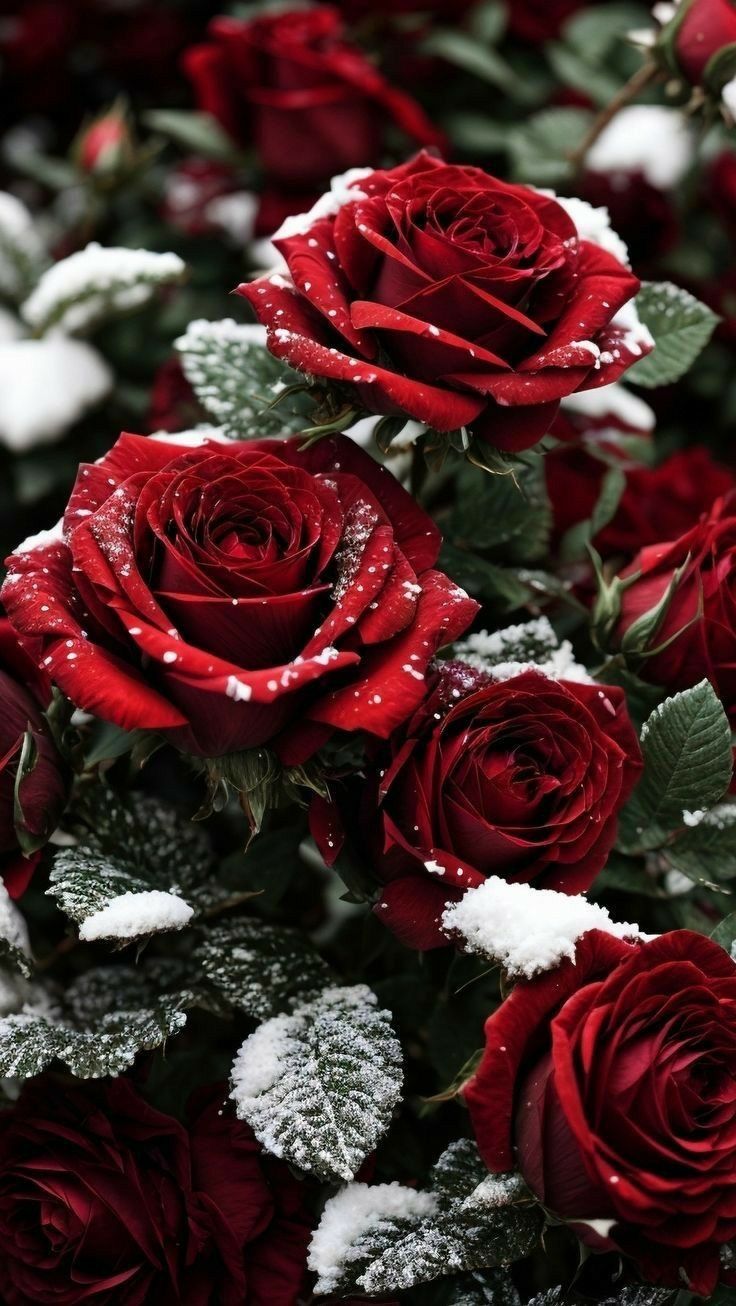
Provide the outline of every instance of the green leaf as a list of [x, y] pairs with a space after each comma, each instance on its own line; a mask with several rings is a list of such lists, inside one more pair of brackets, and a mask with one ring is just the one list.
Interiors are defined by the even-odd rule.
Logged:
[[694, 687], [664, 700], [652, 713], [642, 728], [641, 743], [644, 762], [644, 772], [632, 799], [623, 813], [621, 825], [621, 846], [625, 850], [659, 848], [672, 832], [684, 826], [683, 813], [713, 807], [729, 786], [732, 770], [731, 733], [726, 714], [710, 683], [704, 680]]
[[562, 562], [571, 562], [585, 557], [587, 544], [611, 521], [617, 510], [623, 493], [626, 487], [626, 476], [621, 468], [612, 466], [604, 473], [597, 501], [589, 518], [574, 525], [565, 534], [560, 544], [559, 554]]
[[736, 943], [736, 911], [723, 918], [712, 932], [710, 936], [712, 940], [724, 948], [735, 961], [736, 957], [734, 951], [734, 946]]
[[257, 919], [237, 918], [207, 928], [204, 940], [195, 951], [194, 958], [208, 981], [221, 992], [230, 1004], [260, 1020], [265, 1020], [291, 1008], [295, 1002], [302, 1002], [313, 996], [330, 981], [330, 970], [306, 939], [294, 931], [268, 925]]
[[[329, 1200], [310, 1248], [310, 1266], [318, 1275], [317, 1292], [365, 1292], [371, 1295], [394, 1294], [457, 1272], [470, 1272], [509, 1264], [527, 1255], [538, 1240], [543, 1218], [518, 1175], [488, 1175], [473, 1143], [462, 1141], [453, 1145], [434, 1169], [435, 1183], [431, 1193], [401, 1188], [398, 1184], [370, 1186], [353, 1183]], [[331, 1230], [341, 1227], [344, 1211], [353, 1213], [351, 1242], [336, 1244]], [[488, 1297], [473, 1295], [469, 1301], [486, 1301]], [[507, 1289], [502, 1298], [505, 1302], [514, 1302]]]
[[629, 369], [627, 380], [648, 388], [666, 385], [676, 381], [688, 371], [709, 340], [719, 320], [718, 315], [683, 288], [670, 282], [645, 282], [635, 301], [640, 319], [650, 331], [655, 341], [655, 349]]
[[29, 210], [12, 194], [0, 191], [0, 295], [17, 304], [28, 295], [48, 263], [48, 257]]
[[674, 868], [699, 881], [716, 882], [736, 878], [736, 804], [724, 803], [710, 810], [687, 813], [685, 820], [687, 827], [667, 849], [667, 857]]
[[55, 327], [71, 334], [88, 332], [102, 322], [141, 307], [150, 300], [158, 288], [179, 283], [185, 275], [185, 265], [176, 253], [156, 253], [142, 249], [103, 247], [93, 241], [83, 249], [52, 265], [41, 277], [36, 287], [22, 306], [21, 314], [38, 336]]
[[214, 161], [223, 162], [237, 162], [239, 157], [238, 149], [214, 116], [203, 111], [164, 110], [149, 110], [143, 116], [143, 122], [154, 131], [158, 132], [186, 150]]
[[455, 502], [447, 534], [454, 545], [483, 553], [489, 553], [506, 563], [532, 563], [545, 558], [549, 550], [552, 516], [544, 475], [544, 455], [533, 455], [526, 464], [519, 465], [513, 475], [479, 476], [475, 468], [463, 462], [456, 476]]
[[72, 1073], [83, 1078], [117, 1075], [132, 1065], [138, 1052], [161, 1046], [167, 1038], [181, 1030], [186, 1022], [185, 1008], [195, 1001], [194, 993], [185, 989], [169, 993], [160, 991], [170, 977], [167, 973], [115, 967], [88, 971], [71, 985], [61, 1000], [36, 987], [24, 1004], [21, 1012], [0, 1017], [0, 1076], [23, 1078], [38, 1074], [54, 1061], [63, 1061]]
[[351, 1179], [385, 1131], [402, 1090], [401, 1049], [393, 1032], [388, 1014], [377, 1007], [375, 995], [364, 984], [348, 988], [328, 988], [313, 1000], [295, 1008], [293, 1013], [267, 1020], [243, 1043], [232, 1069], [233, 1097], [239, 1119], [246, 1120], [266, 1150], [327, 1181]]
[[523, 102], [528, 99], [521, 81], [506, 61], [489, 45], [481, 44], [476, 37], [457, 29], [434, 29], [421, 43], [421, 50], [423, 54], [437, 57], [507, 93], [517, 102]]
[[27, 927], [23, 916], [19, 909], [11, 899], [4, 885], [0, 879], [0, 963], [26, 977], [33, 973]]
[[80, 843], [56, 853], [47, 892], [79, 927], [82, 940], [106, 939], [123, 944], [155, 933], [182, 929], [197, 912], [228, 897], [228, 891], [212, 879], [213, 857], [207, 837], [200, 826], [181, 819], [175, 809], [150, 797], [134, 793], [125, 802], [104, 784], [89, 787], [83, 794], [77, 811], [86, 828]]
[[552, 186], [569, 181], [572, 171], [569, 156], [583, 138], [592, 121], [592, 114], [585, 110], [573, 108], [550, 108], [533, 115], [524, 123], [509, 129], [507, 145], [510, 156], [514, 180]]
[[203, 407], [225, 433], [233, 438], [260, 438], [302, 430], [307, 423], [311, 403], [305, 393], [304, 378], [269, 353], [265, 345], [265, 332], [260, 326], [237, 323], [232, 318], [219, 321], [196, 320], [190, 323], [185, 334], [175, 342], [181, 358], [183, 370]]

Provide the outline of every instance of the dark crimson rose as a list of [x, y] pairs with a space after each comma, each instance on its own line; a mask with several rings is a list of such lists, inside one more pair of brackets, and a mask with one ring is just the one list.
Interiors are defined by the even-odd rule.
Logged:
[[565, 959], [560, 968], [519, 984], [486, 1023], [484, 1059], [464, 1091], [480, 1151], [493, 1173], [519, 1168], [531, 1189], [552, 1212], [571, 1221], [582, 1240], [597, 1250], [619, 1249], [634, 1257], [646, 1281], [682, 1287], [681, 1269], [698, 1295], [710, 1296], [719, 1275], [719, 1245], [736, 1237], [736, 1198], [732, 1179], [736, 1165], [736, 966], [724, 950], [703, 936], [682, 929], [633, 946], [594, 930], [578, 941], [575, 962]]
[[[604, 559], [620, 554], [629, 559], [641, 547], [676, 538], [695, 525], [717, 497], [726, 493], [735, 485], [731, 472], [715, 462], [704, 446], [694, 446], [666, 458], [657, 468], [632, 464], [621, 451], [618, 462], [626, 476], [626, 485], [614, 516], [592, 539], [595, 547]], [[615, 447], [604, 444], [608, 462], [595, 455], [593, 441], [576, 446], [559, 446], [545, 460], [546, 483], [553, 512], [555, 534], [558, 541], [570, 527], [589, 518], [599, 498], [604, 477], [614, 456]]]
[[539, 44], [557, 37], [566, 20], [584, 5], [585, 0], [515, 0], [508, 8], [509, 29], [513, 34], [530, 43]]
[[213, 207], [216, 216], [216, 202], [236, 189], [236, 177], [230, 167], [194, 156], [185, 159], [169, 172], [166, 178], [164, 196], [161, 208], [161, 218], [186, 235], [199, 236], [218, 230], [216, 222], [213, 217]]
[[431, 521], [393, 477], [345, 436], [323, 440], [303, 451], [300, 439], [239, 442], [197, 435], [195, 447], [174, 437], [123, 436], [99, 463], [81, 466], [61, 527], [25, 543], [13, 557], [3, 593], [12, 622], [32, 643], [39, 662], [75, 704], [127, 729], [154, 729], [185, 750], [210, 757], [258, 746], [288, 729], [293, 749], [297, 723], [304, 757], [337, 728], [387, 735], [415, 708], [424, 691], [424, 669], [439, 646], [455, 638], [471, 621], [478, 605], [434, 568], [441, 537]]
[[707, 169], [707, 196], [732, 238], [736, 238], [736, 153], [730, 150], [724, 150], [718, 154]]
[[343, 830], [369, 852], [384, 886], [376, 912], [409, 947], [430, 948], [449, 943], [439, 924], [444, 906], [492, 875], [574, 894], [587, 890], [604, 864], [615, 838], [618, 811], [631, 793], [641, 767], [639, 748], [620, 689], [570, 681], [554, 681], [532, 669], [494, 683], [491, 674], [456, 661], [440, 667], [428, 696], [409, 723], [393, 736], [386, 752], [381, 752], [368, 781], [362, 780], [358, 805], [343, 808], [341, 826], [327, 805], [315, 804], [312, 821], [314, 835], [328, 862], [338, 853]]
[[209, 42], [189, 49], [184, 58], [185, 69], [193, 83], [200, 108], [214, 115], [233, 139], [254, 147], [268, 182], [293, 190], [318, 192], [333, 173], [379, 161], [387, 124], [395, 124], [412, 140], [421, 144], [439, 144], [440, 137], [414, 99], [390, 85], [361, 51], [346, 40], [340, 13], [328, 5], [263, 14], [248, 20], [218, 16], [209, 26]]
[[44, 1301], [69, 1306], [92, 1301], [100, 1306], [179, 1306], [295, 1306], [303, 1279], [310, 1228], [299, 1186], [283, 1165], [263, 1156], [250, 1128], [218, 1112], [219, 1098], [201, 1100], [188, 1127], [150, 1106], [125, 1079], [71, 1085], [47, 1076], [27, 1083], [16, 1106], [0, 1115], [0, 1286], [4, 1306], [33, 1306]]
[[680, 225], [676, 209], [669, 193], [651, 184], [642, 171], [635, 170], [628, 172], [587, 172], [581, 181], [579, 192], [583, 198], [595, 206], [602, 206], [608, 208], [612, 225], [627, 245], [633, 266], [644, 276], [643, 270], [672, 249], [680, 237]]
[[649, 351], [651, 338], [640, 325], [630, 302], [640, 284], [614, 253], [580, 236], [570, 213], [592, 224], [594, 214], [582, 201], [569, 201], [570, 214], [559, 202], [529, 187], [505, 184], [476, 168], [447, 164], [422, 153], [401, 167], [335, 179], [332, 193], [320, 200], [311, 213], [286, 222], [274, 242], [286, 260], [294, 285], [266, 277], [238, 287], [267, 328], [270, 351], [304, 372], [352, 387], [364, 406], [374, 412], [405, 413], [443, 432], [467, 426], [476, 435], [504, 449], [521, 449], [536, 443], [549, 428], [562, 397], [616, 380], [636, 358]]
[[157, 369], [152, 384], [147, 425], [150, 432], [182, 432], [194, 427], [204, 420], [205, 415], [190, 384], [184, 375], [179, 355], [174, 355]]
[[670, 24], [671, 34], [667, 37], [676, 66], [691, 84], [700, 85], [707, 76], [707, 65], [724, 47], [736, 45], [736, 3], [732, 0], [681, 0], [677, 14]]
[[[0, 617], [0, 875], [10, 895], [16, 899], [25, 891], [38, 861], [38, 851], [54, 831], [66, 801], [68, 786], [66, 770], [43, 714], [51, 699], [51, 682], [20, 647], [14, 631], [5, 617]], [[27, 734], [32, 740], [32, 753], [22, 760]]]
[[678, 569], [683, 570], [666, 611], [650, 642], [652, 647], [666, 646], [653, 656], [644, 658], [636, 670], [642, 677], [673, 692], [690, 687], [708, 678], [731, 716], [736, 708], [736, 496], [733, 492], [716, 500], [698, 523], [675, 539], [644, 546], [621, 576], [638, 576], [622, 596], [618, 632], [620, 637], [638, 618], [655, 607], [665, 593]]

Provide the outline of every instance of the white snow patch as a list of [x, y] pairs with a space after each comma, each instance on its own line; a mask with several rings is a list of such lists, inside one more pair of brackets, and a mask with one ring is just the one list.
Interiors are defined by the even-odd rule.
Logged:
[[481, 885], [467, 891], [459, 902], [448, 905], [442, 917], [443, 928], [447, 934], [460, 934], [470, 949], [501, 965], [510, 977], [529, 979], [539, 973], [556, 967], [565, 958], [574, 959], [576, 941], [589, 930], [597, 929], [622, 939], [636, 938], [640, 932], [635, 924], [613, 922], [607, 910], [579, 895], [571, 896], [552, 890], [537, 889], [526, 883], [511, 884], [493, 875]]
[[316, 222], [323, 218], [335, 215], [344, 204], [366, 199], [366, 195], [356, 183], [373, 173], [373, 168], [353, 168], [332, 178], [329, 191], [325, 192], [306, 213], [288, 216], [272, 237], [272, 241], [281, 240], [307, 233]]
[[648, 327], [640, 320], [636, 305], [637, 300], [633, 299], [621, 307], [611, 321], [611, 327], [620, 329], [624, 333], [623, 345], [635, 356], [641, 356], [645, 350], [654, 348], [655, 341]]
[[87, 411], [102, 400], [113, 384], [112, 373], [101, 355], [87, 343], [71, 339], [56, 332], [43, 339], [14, 340], [0, 345], [0, 443], [14, 452], [21, 452], [58, 439]]
[[592, 419], [618, 418], [624, 425], [643, 432], [651, 431], [654, 427], [656, 419], [653, 410], [638, 396], [619, 383], [612, 383], [592, 390], [575, 393], [562, 400], [562, 408]]
[[30, 946], [27, 926], [24, 917], [9, 895], [4, 883], [0, 882], [0, 936], [14, 947], [19, 948], [25, 955], [30, 955]]
[[197, 448], [212, 443], [231, 444], [231, 440], [220, 428], [206, 424], [197, 427], [175, 433], [165, 432], [158, 432], [153, 434], [148, 438], [164, 443], [169, 443], [191, 448]]
[[85, 919], [79, 928], [79, 938], [84, 941], [103, 939], [134, 939], [154, 932], [183, 929], [193, 916], [193, 908], [176, 894], [158, 890], [148, 890], [141, 892], [128, 892], [115, 896], [102, 908]]
[[293, 1038], [299, 1034], [302, 1023], [298, 1016], [280, 1015], [264, 1022], [245, 1041], [239, 1050], [233, 1063], [231, 1074], [233, 1092], [231, 1096], [238, 1102], [255, 1099], [268, 1090], [277, 1082], [283, 1071], [286, 1056]]
[[155, 253], [147, 250], [122, 247], [103, 247], [93, 241], [83, 249], [56, 263], [45, 272], [22, 308], [22, 315], [33, 328], [42, 329], [52, 322], [72, 333], [86, 328], [109, 310], [120, 311], [133, 309], [147, 302], [157, 285], [178, 280], [186, 269], [183, 260], [174, 253]]
[[732, 119], [736, 120], [736, 75], [726, 83], [723, 88], [721, 94], [722, 101], [727, 111]]
[[539, 193], [554, 199], [568, 214], [576, 228], [580, 239], [588, 241], [606, 250], [626, 266], [630, 266], [627, 246], [611, 226], [609, 210], [604, 206], [596, 207], [577, 197], [562, 197], [557, 195], [555, 191], [548, 189], [540, 189]]
[[316, 1288], [317, 1293], [330, 1293], [339, 1289], [344, 1267], [360, 1256], [359, 1244], [371, 1230], [379, 1230], [383, 1223], [398, 1220], [417, 1222], [433, 1215], [437, 1208], [436, 1197], [432, 1193], [416, 1191], [395, 1182], [372, 1186], [359, 1183], [350, 1183], [327, 1202], [320, 1222], [312, 1238], [308, 1258], [308, 1268], [319, 1276]]
[[205, 207], [204, 215], [213, 226], [217, 227], [236, 245], [246, 245], [252, 238], [260, 199], [252, 192], [243, 190], [212, 198]]
[[[455, 644], [453, 656], [478, 669], [489, 671], [496, 681], [508, 680], [526, 671], [533, 670], [552, 680], [566, 680], [581, 683], [593, 683], [587, 669], [576, 662], [570, 640], [559, 642], [551, 625], [545, 616], [532, 621], [494, 632], [482, 631], [473, 633]], [[533, 658], [521, 654], [527, 644], [536, 651]]]
[[52, 528], [38, 532], [33, 535], [29, 536], [14, 549], [13, 554], [24, 555], [38, 548], [45, 548], [58, 543], [64, 543], [63, 519], [59, 519]]
[[680, 182], [694, 159], [694, 139], [688, 120], [679, 110], [657, 105], [630, 105], [617, 113], [588, 152], [586, 163], [587, 168], [603, 173], [640, 171], [651, 186], [661, 190], [670, 190]]

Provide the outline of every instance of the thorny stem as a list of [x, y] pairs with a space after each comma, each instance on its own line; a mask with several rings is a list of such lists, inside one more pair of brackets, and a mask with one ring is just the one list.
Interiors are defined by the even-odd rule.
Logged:
[[653, 61], [647, 60], [633, 75], [595, 119], [579, 144], [569, 153], [568, 158], [575, 171], [581, 170], [589, 151], [618, 112], [632, 102], [645, 87], [662, 76], [661, 68]]

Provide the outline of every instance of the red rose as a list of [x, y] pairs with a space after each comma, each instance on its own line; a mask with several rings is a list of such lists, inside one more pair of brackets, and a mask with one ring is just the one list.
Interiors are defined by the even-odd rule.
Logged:
[[679, 11], [672, 21], [671, 49], [677, 67], [691, 84], [698, 85], [703, 82], [709, 61], [725, 47], [736, 44], [736, 3], [732, 0], [681, 0]]
[[[493, 875], [573, 894], [588, 889], [605, 862], [615, 838], [618, 811], [630, 794], [641, 768], [640, 753], [621, 689], [549, 679], [531, 669], [501, 682], [461, 662], [443, 665], [428, 697], [407, 726], [396, 733], [368, 787], [363, 779], [357, 815], [344, 809], [344, 824], [362, 848], [368, 847], [384, 886], [376, 912], [409, 947], [428, 948], [448, 944], [439, 924], [444, 905]], [[334, 812], [317, 802], [313, 817], [313, 831], [326, 860], [333, 860], [340, 847], [340, 831], [333, 829]]]
[[[630, 558], [637, 548], [675, 538], [694, 526], [718, 496], [728, 492], [735, 483], [732, 473], [715, 462], [704, 446], [694, 446], [669, 457], [656, 467], [633, 465], [619, 452], [619, 462], [626, 475], [626, 486], [613, 518], [592, 538], [595, 547], [604, 559], [619, 554]], [[592, 450], [592, 442], [576, 446], [563, 446], [553, 451], [545, 460], [545, 475], [558, 539], [572, 526], [590, 517], [598, 500], [607, 466]], [[611, 457], [615, 448], [604, 445]]]
[[585, 0], [514, 0], [508, 11], [509, 27], [513, 34], [530, 43], [539, 44], [553, 39], [558, 36], [566, 20], [584, 4]]
[[[269, 349], [298, 369], [354, 388], [364, 406], [376, 412], [403, 412], [443, 432], [464, 427], [499, 447], [516, 450], [536, 443], [548, 430], [563, 396], [616, 380], [651, 345], [631, 306], [619, 317], [640, 284], [614, 253], [580, 237], [572, 218], [560, 203], [529, 187], [505, 184], [476, 168], [446, 164], [423, 153], [401, 167], [345, 179], [308, 214], [288, 222], [274, 242], [288, 264], [294, 286], [265, 277], [239, 288], [268, 330]], [[592, 211], [579, 201], [569, 201], [572, 214], [592, 222]]]
[[5, 1306], [28, 1306], [51, 1301], [62, 1306], [91, 1301], [102, 1306], [176, 1306], [294, 1306], [304, 1275], [310, 1230], [298, 1184], [283, 1165], [263, 1157], [250, 1128], [219, 1113], [217, 1097], [201, 1108], [188, 1128], [150, 1106], [125, 1079], [81, 1086], [45, 1077], [28, 1083], [15, 1107], [0, 1114], [0, 1286]]
[[409, 138], [423, 144], [439, 144], [440, 137], [415, 101], [389, 84], [360, 50], [347, 42], [338, 10], [320, 5], [243, 20], [225, 17], [215, 18], [209, 27], [210, 41], [187, 51], [184, 66], [194, 85], [199, 107], [213, 114], [234, 139], [254, 147], [268, 181], [292, 189], [318, 191], [335, 171], [379, 161], [387, 123], [396, 124]]
[[724, 950], [703, 936], [682, 930], [634, 946], [594, 930], [578, 942], [575, 960], [530, 981], [520, 982], [486, 1024], [484, 1057], [465, 1093], [480, 1151], [493, 1173], [519, 1167], [531, 1189], [552, 1212], [573, 1222], [582, 1240], [601, 1251], [617, 1247], [635, 1258], [646, 1280], [681, 1286], [681, 1267], [696, 1293], [709, 1296], [719, 1276], [719, 1245], [736, 1237], [736, 1200], [733, 1183], [736, 1154], [736, 966]]
[[673, 692], [693, 686], [707, 677], [731, 715], [736, 707], [736, 496], [732, 493], [717, 500], [697, 524], [673, 540], [647, 545], [639, 551], [622, 577], [637, 577], [622, 595], [618, 633], [621, 637], [637, 619], [658, 605], [678, 569], [683, 569], [665, 613], [649, 643], [662, 651], [643, 659], [636, 669], [642, 677]]
[[[51, 683], [21, 648], [8, 620], [0, 616], [0, 875], [10, 895], [16, 899], [25, 891], [38, 859], [38, 851], [54, 831], [66, 801], [68, 786], [65, 766], [54, 742], [44, 715], [51, 698]], [[20, 781], [18, 775], [26, 732], [32, 736], [35, 762], [31, 756], [25, 761]]]
[[81, 467], [61, 528], [20, 547], [2, 591], [12, 622], [33, 642], [39, 661], [75, 704], [125, 728], [158, 730], [186, 751], [213, 756], [260, 745], [300, 723], [299, 755], [306, 755], [336, 728], [386, 735], [412, 711], [422, 696], [424, 668], [438, 647], [456, 637], [470, 622], [478, 606], [434, 568], [440, 536], [429, 518], [389, 474], [345, 436], [324, 440], [303, 452], [298, 439], [240, 442], [202, 437], [198, 448], [177, 443], [176, 437], [150, 438], [125, 434], [99, 463]]

